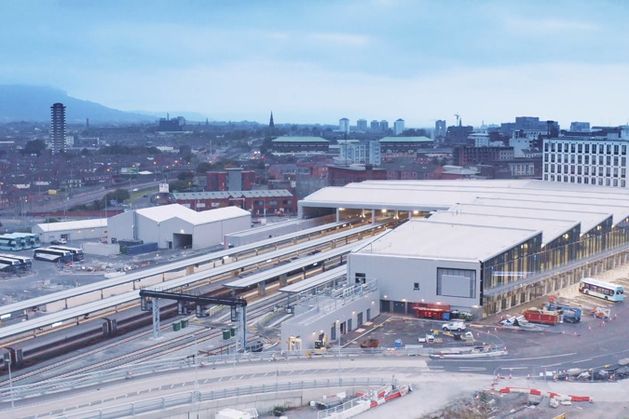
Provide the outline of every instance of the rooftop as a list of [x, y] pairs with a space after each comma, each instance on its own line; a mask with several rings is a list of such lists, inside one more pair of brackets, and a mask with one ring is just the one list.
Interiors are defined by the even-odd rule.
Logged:
[[107, 218], [101, 218], [97, 219], [80, 220], [61, 222], [47, 223], [43, 223], [35, 225], [43, 232], [49, 232], [69, 230], [87, 229], [100, 228], [107, 227]]
[[309, 136], [282, 136], [276, 138], [271, 141], [274, 143], [287, 142], [298, 143], [302, 142], [317, 143], [329, 143], [329, 141], [321, 137]]
[[176, 200], [192, 200], [213, 199], [246, 198], [277, 197], [293, 197], [292, 193], [285, 189], [271, 189], [269, 190], [258, 190], [236, 191], [208, 191], [196, 192], [172, 193]]
[[159, 206], [135, 210], [140, 215], [159, 223], [174, 218], [178, 218], [191, 224], [197, 225], [250, 215], [250, 213], [236, 206], [232, 206], [197, 212], [182, 205], [178, 204], [171, 204], [169, 205]]
[[433, 142], [433, 139], [423, 136], [390, 136], [388, 137], [384, 137], [379, 140], [382, 143], [401, 143], [405, 142], [409, 143], [422, 142], [422, 143], [429, 142]]
[[529, 229], [485, 226], [426, 220], [410, 220], [364, 247], [353, 253], [371, 254], [433, 259], [445, 259], [476, 262], [490, 259], [520, 244], [541, 233], [538, 229]]

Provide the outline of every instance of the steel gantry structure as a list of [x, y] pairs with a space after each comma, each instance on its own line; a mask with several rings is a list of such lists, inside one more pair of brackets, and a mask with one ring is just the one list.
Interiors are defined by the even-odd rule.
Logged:
[[206, 317], [206, 310], [209, 305], [218, 305], [229, 306], [231, 309], [231, 321], [238, 321], [241, 332], [240, 335], [240, 345], [243, 351], [246, 351], [247, 345], [246, 322], [246, 310], [247, 302], [245, 299], [233, 297], [212, 297], [172, 292], [143, 289], [139, 292], [141, 299], [141, 310], [146, 311], [151, 310], [153, 315], [153, 337], [156, 338], [160, 336], [160, 308], [159, 299], [177, 300], [178, 310], [178, 314], [187, 314], [187, 308], [185, 303], [192, 303], [195, 307], [195, 313], [197, 317]]

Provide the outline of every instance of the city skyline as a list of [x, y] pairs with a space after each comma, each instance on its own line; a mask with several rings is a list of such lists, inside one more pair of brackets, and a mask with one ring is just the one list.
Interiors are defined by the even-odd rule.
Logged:
[[0, 82], [56, 86], [72, 95], [127, 111], [165, 112], [171, 110], [197, 112], [216, 120], [267, 120], [271, 108], [280, 122], [332, 124], [344, 115], [351, 119], [404, 119], [409, 127], [433, 126], [436, 119], [452, 120], [457, 112], [467, 124], [510, 122], [517, 114], [557, 120], [565, 127], [572, 121], [591, 121], [593, 125], [617, 125], [627, 123], [629, 115], [622, 107], [629, 92], [627, 42], [616, 33], [629, 14], [626, 5], [616, 2], [581, 3], [569, 2], [476, 2], [472, 4], [382, 0], [367, 2], [317, 3], [289, 2], [229, 3], [188, 1], [178, 8], [170, 2], [114, 2], [94, 4], [73, 1], [2, 4], [7, 21], [0, 41], [6, 64], [0, 71]]

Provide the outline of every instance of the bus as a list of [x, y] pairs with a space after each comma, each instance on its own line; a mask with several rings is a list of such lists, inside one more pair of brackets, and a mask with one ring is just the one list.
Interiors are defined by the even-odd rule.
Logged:
[[78, 248], [69, 247], [56, 245], [54, 245], [47, 247], [50, 249], [65, 251], [67, 251], [71, 253], [73, 258], [73, 261], [80, 261], [84, 259], [84, 253], [82, 249]]
[[606, 300], [616, 302], [620, 302], [624, 301], [624, 290], [623, 286], [598, 280], [593, 278], [585, 278], [580, 281], [579, 287], [579, 291], [584, 294], [594, 296]]
[[15, 260], [19, 262], [19, 267], [23, 270], [28, 270], [32, 268], [32, 262], [31, 258], [21, 256], [4, 254], [0, 254], [0, 258], [4, 259]]
[[22, 246], [20, 245], [20, 241], [10, 235], [4, 235], [0, 236], [0, 250], [4, 250], [15, 251], [23, 250]]
[[21, 264], [19, 260], [2, 257], [0, 255], [0, 264], [2, 264], [2, 266], [0, 266], [4, 272], [16, 272], [21, 269]]
[[39, 248], [34, 250], [34, 259], [44, 261], [65, 263], [73, 261], [73, 256], [71, 252], [67, 251], [59, 250], [48, 248]]

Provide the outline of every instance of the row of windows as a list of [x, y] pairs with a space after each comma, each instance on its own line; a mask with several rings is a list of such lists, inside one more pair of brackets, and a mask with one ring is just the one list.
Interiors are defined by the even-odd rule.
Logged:
[[587, 164], [612, 165], [619, 165], [626, 166], [626, 157], [610, 156], [597, 156], [591, 156], [587, 155], [583, 156], [581, 155], [553, 154], [545, 153], [544, 158], [544, 162], [561, 163], [581, 164], [583, 163]]
[[544, 174], [544, 180], [549, 181], [565, 182], [581, 184], [590, 184], [594, 185], [605, 186], [626, 187], [626, 181], [623, 179], [597, 178], [591, 177], [593, 178], [586, 177], [548, 174]]
[[612, 167], [598, 166], [599, 167], [591, 166], [559, 165], [544, 163], [544, 173], [549, 173], [586, 175], [616, 177], [626, 177], [626, 170], [623, 166], [620, 171], [618, 167], [610, 168]]
[[597, 154], [619, 154], [626, 155], [627, 150], [626, 145], [613, 144], [600, 144], [580, 143], [570, 142], [566, 143], [558, 142], [546, 142], [544, 145], [544, 151], [558, 152], [583, 153], [583, 152]]

